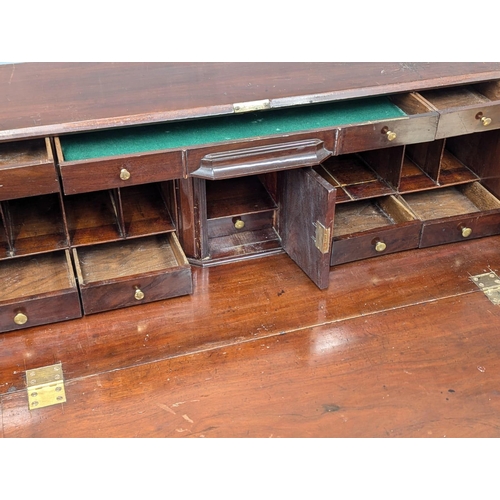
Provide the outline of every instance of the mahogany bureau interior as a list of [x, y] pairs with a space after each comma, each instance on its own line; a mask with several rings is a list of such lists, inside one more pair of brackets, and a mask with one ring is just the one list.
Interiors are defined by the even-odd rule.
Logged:
[[464, 73], [445, 84], [414, 83], [414, 87], [390, 89], [341, 99], [335, 96], [287, 101], [285, 106], [273, 108], [268, 99], [241, 103], [219, 116], [189, 116], [121, 126], [59, 130], [43, 135], [2, 137], [0, 145], [0, 277], [7, 291], [0, 300], [0, 332], [9, 331], [195, 293], [190, 266], [211, 266], [285, 252], [297, 263], [297, 272], [305, 272], [319, 288], [327, 288], [334, 266], [390, 253], [500, 234], [500, 73]]

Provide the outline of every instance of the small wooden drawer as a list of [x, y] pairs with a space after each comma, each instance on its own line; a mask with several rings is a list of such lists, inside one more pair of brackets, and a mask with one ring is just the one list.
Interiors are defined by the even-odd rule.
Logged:
[[443, 138], [496, 129], [500, 128], [500, 81], [493, 81], [474, 86], [444, 88], [419, 93], [428, 104], [440, 113], [436, 138]]
[[403, 197], [416, 215], [423, 223], [420, 247], [426, 247], [498, 234], [500, 233], [500, 201], [489, 192], [478, 181], [469, 184], [410, 194]]
[[0, 280], [2, 284], [2, 295], [0, 299], [0, 332], [10, 331], [77, 318], [82, 315], [76, 282], [68, 250], [28, 257], [18, 258], [0, 262]]
[[[380, 119], [365, 121], [357, 121], [354, 116], [351, 123], [340, 127], [335, 155], [359, 152], [407, 144], [426, 142], [434, 140], [437, 127], [439, 114], [415, 93], [392, 96], [390, 100], [393, 108], [400, 111], [399, 116], [393, 117], [397, 113], [386, 106], [381, 111]], [[383, 118], [385, 113], [387, 117]]]
[[58, 192], [60, 188], [49, 139], [39, 139], [35, 140], [23, 141], [0, 144], [0, 201]]
[[[143, 184], [165, 181], [183, 177], [182, 155], [181, 151], [159, 151], [72, 160], [65, 158], [64, 137], [55, 138], [56, 151], [60, 168], [64, 193], [68, 195]], [[80, 156], [85, 157], [85, 149], [82, 145], [82, 152]], [[79, 157], [75, 152], [74, 157]]]
[[207, 224], [208, 228], [208, 238], [215, 238], [227, 236], [245, 231], [257, 231], [274, 227], [275, 221], [275, 210], [271, 211], [262, 212], [251, 214], [246, 214], [229, 217], [225, 217], [216, 219], [209, 219]]
[[375, 199], [345, 203], [336, 206], [335, 214], [331, 260], [331, 265], [335, 265], [397, 252], [415, 248], [418, 248], [421, 228], [421, 222], [416, 219], [414, 215], [401, 198], [397, 196], [389, 196]]
[[207, 226], [209, 238], [214, 238], [227, 236], [245, 231], [257, 231], [274, 226], [276, 206], [275, 202], [257, 176], [215, 181], [208, 181], [206, 185], [207, 207]]
[[83, 307], [85, 314], [89, 314], [132, 306], [192, 293], [192, 280], [191, 269], [174, 232], [167, 234], [73, 249], [73, 255], [76, 267]]

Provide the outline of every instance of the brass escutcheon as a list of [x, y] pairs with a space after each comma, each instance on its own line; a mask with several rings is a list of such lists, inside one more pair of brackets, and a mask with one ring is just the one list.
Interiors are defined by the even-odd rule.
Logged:
[[127, 169], [123, 168], [122, 168], [120, 172], [120, 179], [123, 180], [127, 180], [129, 179], [131, 175], [129, 171]]
[[472, 233], [472, 229], [467, 227], [462, 227], [461, 230], [462, 237], [466, 238], [470, 236]]
[[24, 314], [22, 313], [18, 313], [14, 318], [14, 323], [18, 325], [23, 325], [28, 321], [28, 317]]
[[380, 241], [377, 241], [375, 245], [375, 250], [378, 252], [383, 252], [386, 248], [386, 244], [384, 242]]
[[142, 292], [138, 287], [135, 292], [134, 297], [136, 300], [140, 300], [144, 299], [145, 296], [143, 292]]

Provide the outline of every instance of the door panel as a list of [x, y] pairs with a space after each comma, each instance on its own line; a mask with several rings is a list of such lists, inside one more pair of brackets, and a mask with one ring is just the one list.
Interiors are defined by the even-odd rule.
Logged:
[[281, 182], [281, 205], [279, 225], [279, 231], [283, 247], [286, 252], [320, 289], [328, 288], [329, 278], [329, 271], [336, 191], [334, 187], [330, 184], [311, 168], [304, 168], [283, 172]]

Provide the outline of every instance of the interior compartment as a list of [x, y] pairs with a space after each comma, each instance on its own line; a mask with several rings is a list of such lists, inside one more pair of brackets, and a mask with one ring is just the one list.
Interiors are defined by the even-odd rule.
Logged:
[[340, 203], [376, 197], [395, 193], [400, 183], [401, 167], [404, 151], [404, 146], [396, 147], [353, 154], [342, 155], [329, 158], [315, 169], [320, 175], [337, 188], [336, 202]]
[[500, 233], [500, 201], [478, 182], [474, 182], [467, 184], [444, 188], [427, 192], [412, 193], [403, 197], [416, 215], [423, 223], [420, 247], [426, 247], [492, 235]]
[[500, 209], [500, 201], [496, 198], [477, 182], [467, 184], [458, 186], [448, 187], [436, 190], [409, 194], [402, 196], [420, 220], [425, 221], [451, 217], [461, 215]]
[[174, 233], [166, 234], [72, 249], [85, 313], [89, 314], [187, 294], [192, 293], [192, 282], [190, 266]]
[[421, 97], [440, 113], [440, 118], [436, 138], [451, 137], [469, 133], [481, 132], [500, 128], [500, 81], [496, 80], [478, 85], [473, 85], [434, 89], [420, 92]]
[[0, 331], [6, 331], [80, 317], [81, 311], [76, 282], [71, 261], [67, 250], [32, 256], [6, 260], [0, 262], [0, 280], [3, 285], [3, 292], [0, 301]]
[[53, 158], [51, 146], [49, 139], [36, 139], [32, 140], [0, 144], [0, 177], [1, 181], [0, 200], [5, 200], [59, 192], [59, 182]]
[[266, 174], [259, 176], [249, 176], [231, 179], [205, 182], [206, 196], [207, 227], [209, 254], [211, 259], [219, 259], [252, 254], [269, 250], [280, 248], [280, 239], [276, 231], [277, 195], [276, 174]]
[[266, 110], [220, 117], [173, 122], [162, 124], [67, 135], [59, 138], [64, 161], [69, 162], [169, 149], [176, 149], [193, 146], [290, 133], [336, 126], [347, 123], [357, 123], [405, 117], [406, 113], [386, 97], [376, 97], [342, 102], [325, 103], [279, 109]]
[[418, 247], [421, 224], [404, 201], [398, 196], [391, 196], [382, 197], [342, 204], [336, 206], [333, 234], [333, 240], [331, 265], [339, 264]]
[[173, 200], [172, 183], [160, 183], [134, 186], [119, 189], [99, 191], [83, 194], [72, 195], [65, 198], [66, 215], [71, 246], [79, 246], [113, 241], [125, 238], [133, 238], [175, 230], [175, 224], [171, 214], [175, 212], [175, 201]]
[[431, 142], [411, 145], [406, 146], [405, 156], [403, 164], [400, 187], [401, 193], [425, 190], [434, 188], [471, 182], [479, 178], [469, 167], [457, 158], [449, 149], [450, 139], [442, 139]]
[[1, 202], [3, 224], [9, 249], [2, 258], [41, 253], [61, 249], [67, 246], [67, 237], [60, 195], [56, 194], [43, 195]]

